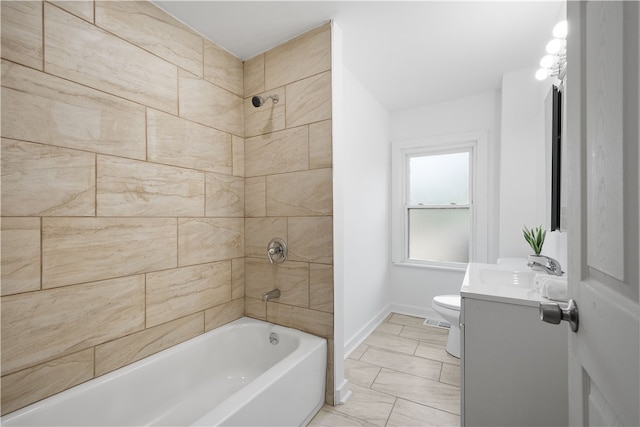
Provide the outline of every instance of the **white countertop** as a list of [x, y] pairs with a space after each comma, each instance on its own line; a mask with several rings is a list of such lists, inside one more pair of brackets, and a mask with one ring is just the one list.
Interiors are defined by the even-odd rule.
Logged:
[[533, 280], [536, 273], [525, 265], [521, 266], [474, 263], [469, 263], [467, 269], [461, 289], [460, 294], [463, 298], [468, 298], [538, 307], [541, 301], [549, 301], [533, 289]]

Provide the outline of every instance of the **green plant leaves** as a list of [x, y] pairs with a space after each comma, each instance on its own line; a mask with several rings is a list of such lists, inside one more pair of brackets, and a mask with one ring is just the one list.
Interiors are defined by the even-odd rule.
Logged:
[[536, 255], [538, 255], [541, 253], [544, 242], [546, 235], [546, 230], [539, 226], [534, 229], [529, 229], [524, 225], [522, 230], [524, 237], [527, 242], [533, 250]]

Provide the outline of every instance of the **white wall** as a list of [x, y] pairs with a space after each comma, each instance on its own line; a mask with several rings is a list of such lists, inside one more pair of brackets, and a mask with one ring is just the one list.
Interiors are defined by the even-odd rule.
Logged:
[[546, 226], [549, 222], [549, 213], [547, 191], [548, 180], [546, 162], [548, 155], [545, 142], [545, 98], [552, 87], [549, 80], [540, 82], [534, 78], [535, 69], [524, 69], [504, 74], [502, 85], [502, 108], [500, 166], [500, 198], [499, 257], [525, 257], [532, 252], [522, 236], [522, 227]]
[[390, 117], [388, 112], [342, 63], [343, 48], [341, 28], [334, 21], [333, 26], [333, 134], [334, 258], [335, 342], [334, 355], [336, 402], [344, 402], [349, 396], [348, 384], [343, 373], [345, 352], [351, 351], [370, 331], [387, 311], [389, 303], [390, 231]]
[[[500, 113], [500, 91], [491, 91], [443, 103], [398, 111], [391, 114], [391, 139], [393, 144], [403, 140], [476, 131], [484, 131], [488, 132], [489, 158], [489, 224], [488, 261], [494, 263], [498, 252], [497, 241], [498, 186]], [[464, 271], [392, 265], [390, 273], [390, 278], [392, 309], [397, 312], [432, 317], [437, 315], [431, 310], [431, 300], [436, 295], [452, 293], [458, 293], [464, 276]]]
[[333, 20], [332, 25], [332, 143], [333, 189], [333, 214], [334, 292], [334, 334], [333, 349], [329, 348], [329, 357], [333, 357], [334, 374], [333, 383], [326, 386], [334, 388], [334, 404], [344, 403], [349, 396], [349, 387], [344, 375], [344, 319], [345, 315], [344, 296], [344, 199], [342, 182], [344, 181], [345, 163], [341, 160], [342, 148], [346, 139], [344, 135], [344, 125], [343, 56], [343, 34], [339, 25]]
[[344, 295], [345, 311], [344, 326], [345, 346], [357, 339], [358, 334], [380, 315], [389, 304], [390, 232], [390, 168], [389, 113], [353, 75], [346, 67], [343, 71], [344, 117], [343, 127], [345, 142], [334, 149], [341, 150], [334, 155], [340, 158], [340, 166], [344, 168], [341, 183], [342, 187], [344, 228]]

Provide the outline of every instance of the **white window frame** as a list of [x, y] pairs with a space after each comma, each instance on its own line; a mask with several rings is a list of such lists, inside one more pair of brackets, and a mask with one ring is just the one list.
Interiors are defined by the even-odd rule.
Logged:
[[443, 269], [464, 270], [468, 263], [429, 261], [425, 261], [408, 258], [408, 209], [412, 206], [408, 205], [408, 182], [409, 176], [408, 159], [417, 155], [431, 155], [446, 154], [467, 151], [470, 155], [470, 209], [469, 262], [487, 262], [488, 254], [488, 151], [486, 130], [400, 141], [392, 145], [392, 262], [397, 265], [414, 266]]

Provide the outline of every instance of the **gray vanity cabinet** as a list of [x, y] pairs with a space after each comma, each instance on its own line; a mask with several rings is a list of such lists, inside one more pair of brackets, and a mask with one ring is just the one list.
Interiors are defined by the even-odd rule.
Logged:
[[511, 299], [507, 301], [493, 298], [489, 295], [475, 295], [462, 292], [461, 326], [462, 354], [461, 360], [462, 374], [462, 426], [564, 426], [568, 423], [567, 360], [567, 348], [568, 330], [566, 325], [550, 325], [539, 320], [538, 301]]

